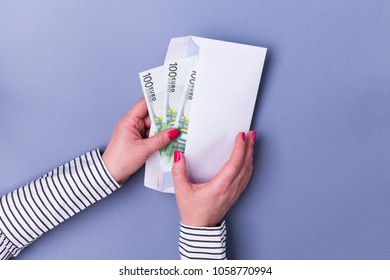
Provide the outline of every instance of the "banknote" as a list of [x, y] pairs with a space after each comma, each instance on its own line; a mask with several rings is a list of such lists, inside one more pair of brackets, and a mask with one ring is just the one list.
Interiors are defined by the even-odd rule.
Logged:
[[193, 98], [196, 74], [196, 68], [197, 56], [168, 61], [162, 66], [158, 67], [139, 73], [139, 75], [150, 118], [152, 123], [151, 132], [155, 134], [167, 128], [178, 128], [181, 132], [180, 136], [166, 147], [160, 150], [160, 158], [161, 168], [166, 172], [171, 171], [173, 160], [173, 154], [175, 150], [185, 151], [190, 114], [191, 102]]
[[163, 121], [165, 114], [165, 110], [164, 93], [166, 88], [163, 77], [163, 66], [161, 66], [139, 73], [140, 78], [143, 92], [146, 102], [148, 110], [149, 115], [152, 123], [152, 132], [157, 133], [164, 129], [163, 126]]
[[186, 58], [174, 60], [167, 61], [164, 65], [164, 79], [166, 79], [167, 86], [164, 98], [166, 113], [163, 117], [163, 126], [166, 128], [170, 128], [174, 127], [176, 120], [177, 114], [181, 108], [183, 102], [183, 98], [187, 84], [189, 73], [191, 73], [197, 59], [196, 55]]
[[[165, 81], [163, 78], [163, 67], [161, 66], [142, 72], [139, 74], [144, 95], [149, 115], [151, 122], [151, 127], [150, 131], [151, 135], [153, 135], [165, 129], [163, 122], [163, 117], [165, 114], [164, 99], [164, 94], [166, 86]], [[161, 165], [163, 166], [163, 160], [165, 157], [165, 153], [166, 149], [165, 147], [160, 150]]]
[[195, 66], [190, 75], [184, 97], [183, 104], [176, 120], [174, 127], [178, 127], [181, 133], [177, 141], [177, 149], [184, 153], [185, 151], [185, 146], [187, 139], [188, 128], [190, 116], [191, 108], [192, 101], [194, 96], [195, 83], [196, 79], [196, 68]]
[[180, 129], [180, 134], [178, 138], [174, 141], [168, 145], [165, 151], [164, 170], [168, 170], [172, 167], [174, 150], [178, 150], [184, 153], [187, 140], [188, 127], [189, 125], [191, 108], [191, 104], [194, 97], [194, 94], [197, 70], [196, 69], [196, 61], [194, 61], [191, 66], [190, 71], [186, 73], [186, 79], [185, 77], [186, 84], [181, 93], [181, 99], [179, 107], [178, 105], [178, 110], [173, 127]]

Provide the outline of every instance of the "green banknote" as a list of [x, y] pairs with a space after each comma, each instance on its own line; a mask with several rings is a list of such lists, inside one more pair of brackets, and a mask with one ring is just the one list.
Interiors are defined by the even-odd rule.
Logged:
[[180, 101], [179, 109], [174, 121], [173, 127], [179, 128], [180, 132], [179, 137], [168, 146], [165, 151], [164, 170], [171, 168], [173, 161], [173, 155], [175, 150], [179, 150], [184, 154], [186, 145], [188, 129], [190, 118], [191, 107], [192, 101], [194, 97], [194, 93], [196, 77], [196, 63], [193, 63], [190, 71], [185, 74], [187, 74], [186, 81], [186, 85], [182, 93], [181, 103]]
[[[165, 115], [164, 98], [164, 93], [166, 88], [163, 77], [163, 66], [161, 66], [139, 73], [142, 88], [152, 125], [151, 126], [151, 131], [153, 135], [159, 132], [164, 129], [163, 122], [163, 116]], [[165, 152], [165, 148], [160, 151], [160, 156], [163, 158]]]
[[167, 128], [179, 128], [181, 135], [166, 147], [160, 150], [160, 161], [163, 170], [167, 172], [171, 171], [173, 160], [173, 154], [175, 150], [185, 151], [190, 114], [191, 102], [193, 98], [196, 74], [196, 68], [197, 56], [168, 61], [162, 66], [158, 67], [139, 73], [143, 92], [152, 124], [150, 133], [155, 134]]
[[196, 62], [197, 58], [196, 56], [192, 56], [186, 58], [174, 60], [166, 61], [163, 72], [164, 78], [167, 82], [167, 85], [164, 98], [166, 112], [163, 118], [163, 127], [170, 128], [174, 127], [179, 110], [181, 110], [182, 102], [186, 86], [187, 86], [187, 78], [189, 74], [192, 70]]

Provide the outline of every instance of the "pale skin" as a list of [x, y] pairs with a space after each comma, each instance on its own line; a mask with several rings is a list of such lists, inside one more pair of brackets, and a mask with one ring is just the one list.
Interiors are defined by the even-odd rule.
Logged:
[[115, 127], [107, 147], [102, 156], [103, 160], [111, 174], [119, 183], [123, 183], [144, 164], [147, 159], [151, 154], [169, 144], [174, 138], [170, 140], [169, 135], [175, 136], [176, 129], [169, 129], [157, 134], [152, 137], [148, 138], [151, 123], [144, 98], [133, 106], [118, 122]]
[[172, 170], [176, 198], [181, 218], [181, 222], [186, 225], [201, 227], [213, 227], [222, 221], [225, 215], [237, 200], [248, 184], [253, 170], [253, 158], [254, 142], [256, 135], [253, 131], [246, 134], [240, 133], [236, 136], [234, 148], [229, 159], [218, 173], [208, 183], [197, 184], [191, 183], [186, 174], [186, 166], [185, 157], [181, 153], [177, 151], [175, 161]]
[[[177, 151], [175, 153], [175, 160], [172, 170], [176, 198], [182, 223], [189, 226], [206, 227], [212, 227], [218, 225], [232, 206], [237, 200], [248, 184], [253, 170], [253, 159], [254, 141], [257, 134], [253, 131], [246, 133], [241, 132], [237, 134], [233, 150], [229, 159], [218, 173], [208, 183], [198, 184], [191, 183], [186, 174], [186, 163], [184, 155]], [[119, 183], [123, 183], [142, 166], [150, 155], [167, 145], [178, 136], [178, 131], [174, 129], [168, 129], [161, 132], [152, 137], [148, 138], [151, 123], [145, 102], [143, 98], [133, 106], [120, 120], [116, 125], [110, 140], [102, 158], [111, 174]]]

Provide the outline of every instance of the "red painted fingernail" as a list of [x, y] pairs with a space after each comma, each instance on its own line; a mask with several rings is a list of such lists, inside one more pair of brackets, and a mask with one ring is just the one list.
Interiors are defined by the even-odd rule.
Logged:
[[244, 142], [246, 140], [246, 136], [244, 132], [241, 133], [241, 135]]
[[181, 132], [177, 129], [173, 129], [169, 131], [168, 134], [169, 139], [172, 140], [178, 137], [180, 133]]
[[179, 151], [175, 150], [177, 151], [174, 151], [174, 161], [175, 163], [179, 161], [180, 161], [181, 156]]
[[253, 140], [257, 139], [256, 138], [256, 132], [254, 131], [253, 130], [252, 135]]

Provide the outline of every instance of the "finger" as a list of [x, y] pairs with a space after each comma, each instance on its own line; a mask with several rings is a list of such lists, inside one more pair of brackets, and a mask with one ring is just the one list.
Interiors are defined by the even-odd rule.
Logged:
[[143, 98], [142, 98], [126, 113], [125, 118], [128, 119], [136, 118], [137, 119], [144, 119], [148, 114], [148, 112], [145, 99]]
[[216, 175], [215, 179], [224, 181], [225, 182], [232, 182], [235, 178], [241, 169], [244, 160], [246, 148], [246, 134], [242, 132], [240, 132], [236, 137], [235, 141], [235, 145], [228, 161], [225, 163], [220, 172]]
[[253, 170], [253, 162], [254, 144], [256, 136], [256, 133], [253, 131], [251, 131], [247, 133], [247, 140], [245, 154], [244, 161], [241, 169], [237, 175], [234, 184], [236, 184], [239, 189], [240, 193], [244, 191], [251, 177]]
[[188, 193], [189, 189], [190, 189], [192, 184], [189, 180], [186, 173], [186, 163], [184, 155], [179, 151], [175, 151], [174, 154], [174, 162], [172, 168], [172, 175], [174, 184], [175, 194], [183, 194]]
[[247, 134], [247, 138], [248, 140], [246, 149], [246, 153], [244, 161], [248, 162], [253, 164], [254, 144], [255, 144], [256, 136], [256, 132], [254, 131], [249, 131]]
[[178, 137], [180, 133], [178, 129], [174, 128], [173, 129], [169, 129], [162, 131], [151, 137], [142, 140], [142, 144], [144, 145], [144, 148], [148, 156], [157, 151], [168, 145], [171, 142]]
[[145, 126], [146, 128], [150, 128], [151, 126], [151, 120], [149, 115], [148, 115], [144, 118]]

